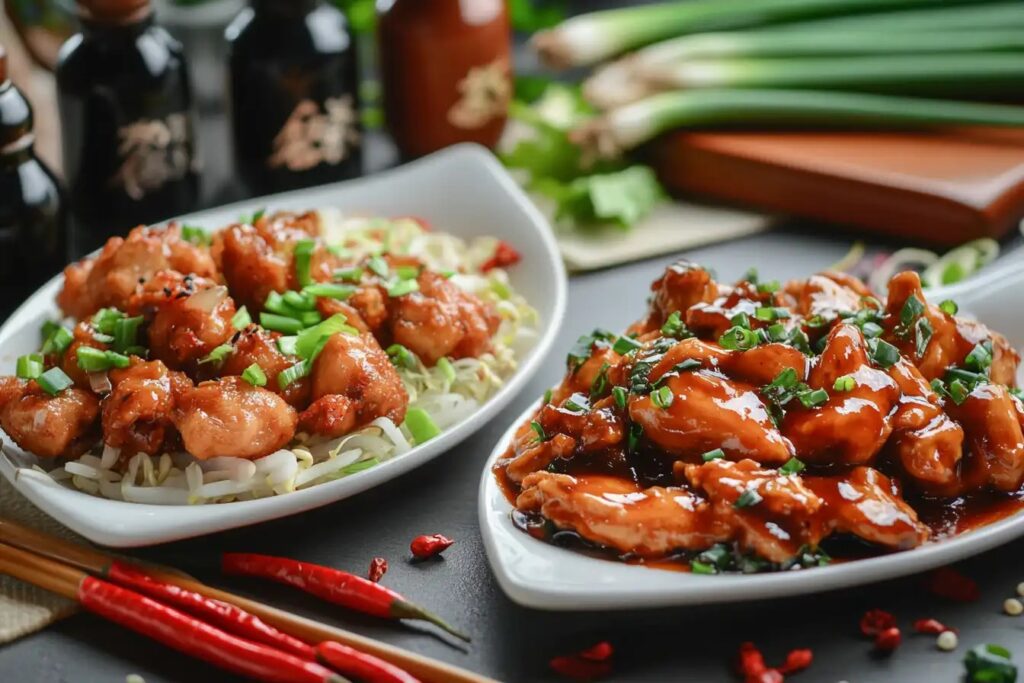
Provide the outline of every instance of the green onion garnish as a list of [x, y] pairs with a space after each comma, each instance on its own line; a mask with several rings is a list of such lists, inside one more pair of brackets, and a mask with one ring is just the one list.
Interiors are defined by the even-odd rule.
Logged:
[[721, 459], [725, 458], [725, 454], [724, 450], [720, 448], [717, 448], [706, 452], [701, 455], [703, 462], [709, 462], [714, 460]]
[[614, 352], [620, 355], [625, 355], [634, 350], [642, 348], [643, 344], [632, 338], [627, 336], [620, 336], [615, 342], [612, 348]]
[[742, 312], [733, 316], [730, 320], [732, 325], [746, 329], [750, 330], [750, 322], [749, 317], [746, 313]]
[[779, 472], [785, 475], [797, 474], [798, 473], [805, 469], [805, 465], [802, 461], [795, 457], [791, 457], [784, 465], [779, 468]]
[[311, 239], [304, 239], [297, 242], [295, 246], [294, 253], [296, 276], [298, 282], [300, 286], [304, 286], [312, 284], [311, 267], [312, 256], [316, 246], [316, 242]]
[[414, 440], [415, 444], [421, 444], [441, 434], [441, 430], [436, 424], [428, 413], [420, 408], [412, 407], [407, 410], [404, 424], [407, 426]]
[[768, 387], [791, 388], [795, 386], [798, 382], [798, 376], [796, 370], [790, 367], [787, 367], [781, 371], [776, 376], [768, 386]]
[[966, 400], [970, 393], [970, 391], [966, 385], [959, 379], [955, 379], [948, 385], [948, 394], [957, 405], [963, 404]]
[[661, 332], [664, 336], [678, 339], [682, 339], [691, 336], [691, 334], [682, 319], [681, 313], [678, 310], [670, 314], [661, 328]]
[[927, 317], [920, 317], [915, 324], [915, 350], [918, 358], [923, 357], [927, 349], [929, 343], [933, 335], [933, 328]]
[[296, 341], [296, 351], [297, 355], [312, 362], [331, 336], [340, 333], [350, 335], [358, 335], [358, 330], [348, 325], [345, 316], [341, 314], [334, 314], [328, 319], [300, 332]]
[[547, 436], [545, 431], [542, 425], [538, 421], [534, 420], [530, 422], [531, 429], [536, 433], [538, 442], [543, 442], [547, 440]]
[[446, 382], [450, 385], [456, 380], [456, 372], [453, 365], [447, 357], [441, 357], [436, 361], [436, 366], [441, 372]]
[[845, 375], [836, 379], [833, 385], [833, 389], [836, 391], [850, 391], [854, 389], [856, 385], [856, 379], [851, 375]]
[[302, 323], [303, 327], [311, 327], [323, 321], [323, 316], [318, 312], [320, 311], [302, 311], [296, 318]]
[[575, 393], [563, 403], [562, 408], [574, 413], [581, 413], [589, 409], [590, 407], [589, 399], [581, 393]]
[[778, 279], [757, 284], [757, 291], [761, 293], [773, 294], [781, 289], [781, 285]]
[[137, 336], [138, 330], [144, 320], [142, 316], [118, 318], [114, 323], [113, 338], [113, 348], [119, 352], [123, 352], [127, 349], [137, 345]]
[[738, 497], [733, 506], [738, 509], [750, 507], [760, 503], [763, 499], [761, 495], [753, 488], [744, 490], [742, 494]]
[[237, 310], [231, 320], [232, 327], [236, 330], [242, 330], [248, 327], [252, 323], [252, 319], [245, 305]]
[[279, 373], [277, 379], [280, 389], [284, 389], [294, 382], [308, 375], [309, 373], [311, 364], [306, 361], [300, 361]]
[[389, 276], [389, 268], [386, 260], [379, 256], [373, 256], [367, 260], [366, 267], [380, 278], [385, 279]]
[[50, 335], [43, 344], [41, 352], [45, 355], [56, 354], [62, 354], [70, 346], [74, 339], [72, 332], [64, 327], [58, 326]]
[[627, 448], [629, 452], [633, 452], [636, 448], [643, 435], [644, 430], [642, 425], [638, 423], [632, 423], [628, 434], [627, 443]]
[[296, 345], [298, 338], [296, 334], [291, 336], [282, 336], [277, 338], [277, 346], [281, 353], [287, 355], [297, 355], [297, 350]]
[[260, 315], [260, 323], [265, 329], [280, 332], [286, 334], [296, 334], [304, 329], [303, 323], [294, 318], [273, 313], [263, 312]]
[[295, 291], [286, 291], [282, 296], [283, 302], [296, 311], [301, 312], [315, 311], [316, 305], [315, 297], [306, 295], [305, 292], [307, 288], [315, 287], [315, 285], [310, 285], [302, 289], [302, 293]]
[[553, 396], [553, 392], [551, 389], [547, 389], [544, 394], [542, 398], [543, 400], [543, 404], [550, 404]]
[[416, 369], [419, 365], [417, 356], [413, 352], [403, 345], [395, 343], [389, 346], [385, 351], [394, 365], [412, 370]]
[[719, 345], [726, 349], [733, 350], [748, 350], [757, 346], [758, 338], [754, 332], [747, 328], [737, 325], [727, 330], [718, 340]]
[[357, 289], [350, 285], [346, 285], [330, 283], [317, 283], [303, 288], [303, 294], [313, 297], [324, 297], [342, 300], [349, 298]]
[[77, 366], [86, 372], [96, 372], [110, 370], [112, 367], [123, 368], [130, 366], [130, 357], [111, 351], [106, 351], [85, 346], [81, 346], [76, 350]]
[[952, 316], [957, 314], [959, 309], [955, 301], [947, 299], [943, 301], [939, 304], [940, 311], [941, 310], [948, 315]]
[[618, 386], [612, 387], [612, 393], [616, 406], [620, 409], [624, 409], [627, 404], [628, 392], [624, 387]]
[[790, 313], [788, 309], [784, 307], [773, 307], [763, 306], [756, 308], [754, 316], [759, 320], [766, 321], [774, 321], [788, 318], [790, 317]]
[[364, 268], [358, 266], [347, 268], [334, 270], [333, 277], [344, 282], [359, 283], [364, 273]]
[[964, 361], [964, 366], [971, 370], [980, 373], [985, 373], [991, 365], [992, 361], [991, 342], [985, 341], [975, 345]]
[[767, 328], [767, 333], [771, 342], [784, 342], [787, 338], [787, 331], [785, 325], [781, 323], [775, 323]]
[[405, 280], [398, 280], [387, 285], [387, 292], [389, 297], [396, 298], [415, 292], [419, 290], [419, 284], [417, 280], [413, 279], [407, 279]]
[[823, 389], [819, 389], [803, 392], [798, 395], [798, 398], [802, 405], [807, 408], [812, 408], [824, 404], [828, 399], [828, 393]]
[[196, 226], [186, 224], [181, 226], [181, 237], [190, 243], [202, 246], [208, 246], [211, 242], [211, 236], [203, 228]]
[[360, 472], [370, 468], [380, 463], [379, 457], [372, 457], [367, 459], [358, 461], [344, 467], [339, 470], [339, 474], [345, 476]]
[[868, 321], [861, 326], [862, 334], [868, 339], [876, 338], [882, 335], [884, 331], [882, 327], [876, 323]]
[[674, 400], [674, 395], [669, 387], [663, 386], [660, 388], [655, 390], [650, 394], [651, 402], [657, 407], [661, 409], [666, 409], [670, 407]]
[[102, 333], [108, 335], [113, 335], [115, 326], [117, 321], [125, 317], [123, 313], [116, 309], [112, 308], [105, 308], [98, 310], [91, 320], [93, 328]]
[[968, 651], [963, 662], [967, 672], [966, 679], [967, 683], [1014, 683], [1017, 679], [1017, 666], [1012, 660], [1012, 654], [1007, 648], [996, 644], [981, 644]]
[[40, 337], [44, 342], [57, 330], [61, 327], [59, 323], [51, 320], [45, 320], [40, 327]]
[[395, 271], [398, 277], [403, 280], [410, 279], [414, 279], [418, 277], [420, 273], [420, 269], [418, 266], [410, 265], [400, 265], [395, 268]]
[[944, 382], [941, 379], [935, 378], [930, 381], [930, 385], [933, 391], [937, 394], [941, 396], [949, 396], [947, 388]]
[[925, 310], [925, 306], [917, 297], [912, 295], [906, 299], [900, 313], [900, 319], [902, 324], [909, 327]]
[[225, 343], [216, 347], [204, 357], [198, 361], [201, 364], [214, 363], [221, 364], [232, 351], [233, 347], [229, 344]]
[[36, 379], [43, 373], [43, 358], [41, 354], [28, 354], [18, 357], [16, 364], [16, 376], [21, 379], [29, 380]]
[[54, 367], [46, 371], [36, 378], [36, 381], [43, 390], [51, 396], [55, 396], [73, 385], [73, 380], [58, 367]]
[[265, 386], [267, 382], [267, 377], [265, 373], [258, 363], [253, 363], [242, 372], [242, 379], [254, 386], [261, 387]]
[[883, 368], [888, 368], [898, 362], [900, 358], [899, 350], [891, 344], [881, 339], [871, 339], [869, 343], [869, 348], [871, 352], [871, 360]]
[[713, 565], [704, 563], [697, 560], [690, 560], [690, 567], [691, 573], [696, 574], [711, 575], [717, 573], [717, 570]]

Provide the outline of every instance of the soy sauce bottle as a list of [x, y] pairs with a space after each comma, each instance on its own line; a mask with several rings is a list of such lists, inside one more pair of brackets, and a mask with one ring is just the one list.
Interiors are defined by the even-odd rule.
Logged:
[[378, 32], [385, 119], [390, 133], [404, 157], [419, 156], [458, 142], [471, 141], [491, 147], [496, 144], [505, 124], [508, 105], [512, 94], [510, 29], [504, 0], [380, 0]]
[[63, 160], [74, 220], [73, 247], [77, 256], [101, 245], [110, 235], [121, 234], [135, 225], [160, 221], [196, 209], [199, 198], [198, 163], [190, 85], [182, 46], [155, 22], [149, 0], [76, 0], [82, 30], [62, 45], [57, 66], [58, 99], [63, 137]]
[[0, 45], [0, 315], [6, 315], [27, 295], [59, 271], [65, 264], [67, 259], [65, 198], [55, 176], [35, 155], [32, 110], [27, 100], [8, 78], [6, 54]]
[[362, 166], [362, 136], [359, 121], [358, 80], [356, 47], [344, 13], [321, 0], [251, 0], [250, 4], [226, 29], [229, 51], [231, 119], [235, 165], [241, 180], [250, 194], [262, 194], [320, 184], [359, 176]]

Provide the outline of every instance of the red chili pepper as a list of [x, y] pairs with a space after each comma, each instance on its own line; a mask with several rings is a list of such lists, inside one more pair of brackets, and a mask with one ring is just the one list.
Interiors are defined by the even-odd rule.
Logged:
[[611, 658], [614, 651], [612, 645], [605, 640], [576, 654], [556, 657], [549, 660], [549, 667], [558, 674], [570, 679], [580, 681], [588, 681], [598, 679], [610, 675], [612, 668]]
[[934, 594], [947, 599], [959, 602], [969, 602], [977, 600], [980, 596], [980, 591], [976, 582], [950, 567], [942, 567], [929, 574], [925, 580], [925, 587]]
[[498, 242], [494, 255], [482, 264], [480, 268], [481, 272], [487, 272], [492, 269], [497, 268], [502, 268], [516, 264], [522, 259], [521, 254], [510, 244], [502, 240]]
[[877, 608], [866, 611], [860, 621], [860, 631], [866, 636], [871, 637], [875, 637], [880, 633], [896, 625], [896, 619], [892, 613]]
[[418, 679], [396, 666], [372, 655], [364, 653], [337, 642], [327, 641], [316, 645], [316, 655], [320, 661], [346, 676], [351, 676], [367, 683], [421, 683]]
[[107, 578], [111, 581], [182, 609], [209, 622], [219, 628], [250, 640], [275, 647], [280, 650], [311, 661], [315, 656], [312, 646], [267, 624], [254, 615], [232, 604], [206, 597], [201, 594], [155, 580], [136, 567], [116, 560], [111, 563], [107, 572]]
[[90, 576], [83, 579], [78, 588], [79, 603], [86, 609], [188, 655], [196, 657], [221, 668], [253, 679], [270, 683], [342, 683], [342, 678], [314, 661], [306, 660], [230, 634], [163, 604], [127, 589]]
[[422, 535], [417, 537], [411, 542], [410, 547], [412, 553], [416, 559], [426, 559], [439, 554], [452, 545], [455, 541], [440, 534], [434, 534], [430, 535]]
[[935, 619], [919, 619], [914, 622], [913, 627], [915, 632], [925, 634], [940, 634], [947, 631], [957, 632], [957, 630], [947, 626]]
[[749, 675], [745, 678], [744, 683], [784, 683], [784, 675], [775, 669], [767, 669], [759, 674]]
[[875, 638], [875, 648], [882, 652], [889, 653], [894, 651], [900, 646], [902, 639], [901, 633], [899, 628], [894, 626], [881, 631]]
[[379, 557], [375, 557], [371, 561], [368, 573], [368, 580], [378, 583], [388, 570], [388, 564], [386, 559]]
[[748, 641], [741, 644], [739, 650], [737, 668], [739, 673], [746, 677], [758, 675], [768, 670], [762, 653], [756, 647], [753, 643]]
[[332, 568], [280, 557], [245, 553], [224, 553], [222, 557], [222, 569], [226, 574], [259, 577], [273, 580], [290, 585], [328, 601], [371, 615], [385, 618], [425, 620], [434, 624], [455, 636], [468, 642], [470, 638], [425, 609], [411, 602], [395, 591], [353, 574]]
[[813, 660], [813, 652], [809, 649], [794, 649], [789, 652], [784, 663], [776, 669], [782, 674], [785, 675], [796, 673], [805, 669], [810, 666]]

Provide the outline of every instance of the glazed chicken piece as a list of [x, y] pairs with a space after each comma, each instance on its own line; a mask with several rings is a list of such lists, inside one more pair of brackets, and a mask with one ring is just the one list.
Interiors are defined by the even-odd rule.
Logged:
[[[798, 457], [808, 463], [858, 465], [872, 462], [892, 431], [891, 412], [901, 396], [895, 381], [883, 371], [871, 366], [865, 341], [859, 329], [851, 325], [837, 325], [830, 333], [824, 350], [808, 377], [807, 384], [814, 389], [826, 389], [830, 399], [822, 405], [807, 410], [796, 401], [789, 402], [781, 431], [792, 442]], [[834, 390], [835, 381], [841, 377], [852, 377], [855, 387], [847, 391]]]
[[916, 512], [903, 500], [893, 482], [871, 467], [856, 467], [847, 474], [833, 477], [804, 477], [804, 484], [825, 502], [821, 514], [826, 518], [828, 526], [839, 532], [851, 534], [869, 542], [895, 550], [903, 550], [915, 547], [925, 542], [930, 533], [927, 527], [919, 521]]
[[706, 493], [711, 502], [714, 515], [721, 525], [733, 529], [733, 537], [741, 546], [770, 561], [783, 562], [795, 556], [803, 545], [814, 549], [827, 532], [820, 519], [819, 512], [823, 504], [822, 500], [804, 484], [799, 476], [781, 474], [775, 470], [761, 468], [757, 462], [747, 459], [736, 462], [717, 459], [703, 464], [680, 464], [677, 468], [695, 488]]
[[152, 356], [174, 369], [189, 368], [235, 334], [231, 322], [236, 310], [233, 299], [228, 295], [227, 288], [208, 279], [171, 271], [161, 271], [145, 282], [127, 304], [128, 315], [143, 315], [149, 323], [147, 332]]
[[52, 397], [43, 391], [35, 381], [28, 382], [12, 377], [0, 378], [0, 426], [19, 447], [40, 457], [74, 457], [88, 450], [98, 438], [97, 421], [100, 411], [99, 400], [91, 393], [77, 387], [71, 387]]
[[795, 312], [804, 317], [820, 316], [826, 320], [834, 318], [841, 312], [856, 311], [865, 307], [864, 299], [872, 296], [872, 292], [858, 279], [845, 273], [825, 272], [810, 277], [805, 280], [790, 281], [785, 284], [784, 292], [789, 300], [787, 302]]
[[254, 363], [260, 366], [267, 378], [266, 388], [280, 395], [291, 405], [300, 411], [309, 404], [311, 387], [309, 377], [301, 377], [288, 384], [285, 388], [281, 388], [278, 379], [280, 373], [300, 362], [299, 357], [286, 355], [280, 351], [276, 340], [280, 335], [265, 330], [256, 325], [251, 325], [236, 336], [232, 346], [232, 351], [225, 359], [220, 368], [210, 368], [222, 376], [240, 375]]
[[171, 371], [159, 360], [145, 362], [137, 359], [130, 368], [111, 370], [109, 374], [113, 390], [102, 402], [103, 441], [109, 446], [122, 449], [127, 455], [141, 452], [156, 456], [167, 448], [174, 435], [173, 416], [174, 410], [184, 395], [192, 388], [192, 383], [183, 373]]
[[342, 435], [379, 417], [387, 417], [397, 424], [403, 422], [408, 402], [408, 396], [401, 379], [388, 357], [372, 336], [338, 333], [330, 338], [314, 363], [311, 375], [312, 403], [301, 415], [302, 430], [331, 437]]
[[280, 397], [269, 390], [251, 385], [241, 378], [232, 376], [200, 383], [185, 393], [178, 402], [173, 417], [174, 424], [181, 436], [186, 451], [201, 460], [221, 456], [254, 459], [270, 454], [288, 444], [294, 436], [298, 418], [294, 409]]
[[948, 412], [963, 428], [968, 454], [962, 467], [963, 488], [968, 490], [979, 485], [989, 485], [1000, 491], [1013, 492], [1018, 490], [1024, 482], [1024, 434], [1021, 427], [1024, 422], [1024, 409], [1019, 400], [1011, 396], [1005, 387], [992, 384], [980, 384], [972, 390], [963, 403], [958, 406], [950, 400], [947, 405]]
[[[898, 274], [891, 279], [888, 286], [887, 318], [883, 326], [886, 330], [885, 339], [899, 348], [901, 354], [911, 359], [926, 379], [942, 378], [948, 368], [963, 365], [966, 358], [977, 344], [987, 341], [992, 343], [992, 360], [990, 375], [992, 382], [1014, 386], [1020, 356], [1003, 336], [990, 330], [982, 324], [947, 314], [937, 306], [927, 303], [921, 287], [920, 277], [917, 273], [909, 271]], [[911, 296], [925, 306], [921, 316], [927, 320], [933, 331], [922, 355], [918, 356], [916, 347], [917, 339], [916, 318], [909, 327], [902, 325], [901, 314]]]
[[573, 437], [565, 434], [554, 434], [547, 440], [541, 442], [529, 422], [522, 424], [515, 436], [515, 455], [503, 464], [510, 480], [520, 484], [528, 475], [545, 469], [558, 459], [570, 459], [574, 454], [577, 442]]
[[112, 237], [96, 257], [88, 257], [65, 268], [65, 284], [56, 301], [66, 314], [78, 319], [86, 318], [105, 306], [123, 310], [138, 285], [164, 270], [173, 270], [208, 278], [217, 278], [217, 269], [208, 251], [181, 238], [180, 229], [175, 223], [164, 229], [141, 226], [132, 230], [126, 238]]
[[684, 315], [689, 308], [701, 302], [711, 302], [719, 295], [719, 287], [705, 268], [686, 260], [679, 260], [668, 267], [660, 278], [652, 283], [651, 288], [652, 293], [649, 312], [645, 320], [630, 328], [630, 332], [644, 333], [659, 329], [674, 311]]
[[424, 270], [417, 278], [419, 290], [390, 300], [390, 331], [394, 342], [403, 345], [413, 352], [428, 366], [432, 366], [442, 357], [458, 358], [477, 357], [490, 350], [492, 337], [500, 325], [500, 317], [494, 308], [463, 290], [440, 274]]
[[688, 489], [680, 487], [653, 487], [645, 489], [625, 479], [598, 475], [576, 476], [535, 471], [523, 480], [523, 488], [516, 502], [517, 509], [542, 515], [560, 528], [572, 530], [588, 541], [628, 554], [654, 559], [681, 550], [702, 550], [730, 537], [732, 531], [714, 515], [709, 504]]

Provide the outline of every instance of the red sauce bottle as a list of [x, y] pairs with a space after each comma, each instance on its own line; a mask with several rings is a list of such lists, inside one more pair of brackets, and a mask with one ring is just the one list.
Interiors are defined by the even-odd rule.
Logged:
[[489, 146], [495, 145], [504, 127], [512, 91], [511, 72], [511, 40], [505, 0], [384, 0], [378, 4], [380, 13], [378, 32], [385, 118], [390, 132], [403, 155], [407, 157], [419, 156], [458, 142], [470, 141]]

